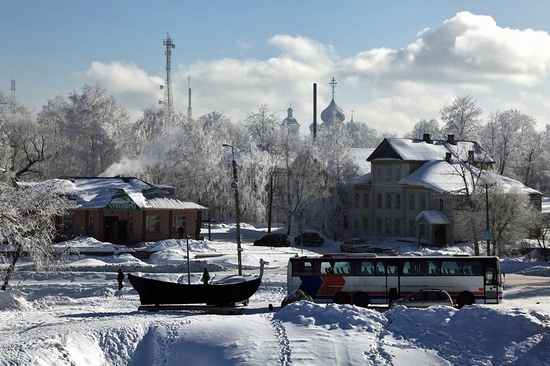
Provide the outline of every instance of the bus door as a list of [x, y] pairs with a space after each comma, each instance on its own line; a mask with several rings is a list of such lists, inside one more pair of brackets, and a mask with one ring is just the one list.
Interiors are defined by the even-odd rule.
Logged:
[[485, 299], [484, 304], [498, 304], [498, 280], [497, 276], [496, 269], [492, 268], [485, 268], [484, 277], [484, 285]]
[[400, 297], [399, 274], [399, 266], [397, 261], [389, 260], [386, 263], [386, 289], [387, 293], [388, 303]]

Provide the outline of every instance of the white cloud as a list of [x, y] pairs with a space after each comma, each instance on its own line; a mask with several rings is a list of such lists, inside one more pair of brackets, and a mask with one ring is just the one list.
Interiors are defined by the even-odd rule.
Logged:
[[[189, 65], [179, 65], [177, 70], [172, 70], [174, 104], [177, 111], [187, 111], [187, 78], [191, 75], [193, 116], [197, 117], [214, 110], [222, 111], [235, 122], [241, 120], [265, 103], [283, 119], [290, 102], [303, 133], [307, 132], [312, 119], [312, 83], [318, 83], [318, 117], [331, 98], [329, 82], [332, 77], [337, 78], [336, 100], [348, 118], [354, 109], [354, 120], [366, 122], [380, 131], [396, 131], [400, 136], [410, 130], [416, 121], [422, 118], [438, 118], [440, 109], [459, 95], [469, 94], [478, 100], [478, 104], [487, 113], [514, 105], [523, 113], [541, 117], [539, 127], [548, 122], [547, 117], [550, 107], [539, 87], [544, 86], [550, 65], [550, 37], [548, 33], [499, 27], [491, 17], [462, 12], [433, 29], [425, 29], [419, 32], [415, 41], [401, 49], [378, 48], [360, 52], [352, 58], [340, 59], [333, 47], [303, 36], [275, 35], [267, 43], [281, 51], [277, 56], [267, 59], [233, 59], [199, 60]], [[135, 112], [156, 103], [164, 95], [158, 86], [164, 82], [163, 77], [151, 76], [134, 64], [117, 62], [106, 64], [95, 62], [84, 75], [89, 80], [97, 80], [120, 100], [122, 105]], [[521, 98], [520, 92], [541, 96], [536, 103]]]

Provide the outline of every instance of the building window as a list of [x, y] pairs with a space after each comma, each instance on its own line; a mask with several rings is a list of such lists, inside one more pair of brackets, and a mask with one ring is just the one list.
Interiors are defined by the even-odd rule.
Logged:
[[392, 171], [391, 167], [387, 167], [386, 170], [386, 180], [389, 181], [391, 180], [391, 171]]
[[385, 222], [385, 232], [387, 236], [391, 235], [391, 221], [390, 219], [386, 219]]
[[368, 208], [369, 206], [369, 197], [368, 193], [365, 193], [363, 196], [363, 206], [364, 208]]
[[426, 208], [426, 194], [423, 194], [423, 193], [419, 195], [419, 209], [421, 210], [425, 210]]
[[90, 233], [94, 233], [94, 217], [93, 215], [89, 215], [88, 218], [88, 232]]
[[401, 167], [397, 167], [396, 170], [396, 179], [397, 181], [401, 179]]
[[376, 170], [376, 174], [377, 180], [381, 180], [381, 169], [379, 166]]
[[377, 218], [376, 221], [376, 226], [377, 234], [380, 235], [382, 230], [381, 227], [382, 223], [380, 218]]
[[439, 200], [439, 211], [444, 211], [444, 200], [445, 199], [441, 198]]
[[415, 208], [415, 195], [416, 194], [412, 193], [410, 194], [409, 195], [409, 209], [414, 210]]
[[391, 196], [392, 198], [391, 194], [386, 194], [386, 209], [391, 209], [391, 205], [392, 203]]
[[409, 236], [412, 237], [416, 237], [416, 225], [415, 220], [409, 220]]
[[400, 236], [401, 235], [400, 228], [400, 219], [395, 219], [394, 222], [394, 231], [396, 236]]
[[368, 217], [364, 216], [362, 222], [363, 220], [363, 231], [367, 232], [368, 230]]
[[128, 232], [133, 232], [133, 217], [131, 216], [128, 217], [128, 222], [127, 226]]
[[172, 228], [172, 232], [177, 232], [179, 227], [182, 226], [186, 231], [186, 216], [182, 215], [174, 215], [173, 218]]
[[396, 198], [395, 207], [396, 209], [400, 209], [401, 207], [401, 196], [400, 194], [396, 194]]
[[355, 193], [355, 207], [358, 208], [359, 208], [360, 199], [360, 195], [359, 193]]
[[378, 193], [380, 194], [377, 194], [377, 208], [382, 208], [382, 194]]
[[160, 216], [158, 215], [147, 215], [146, 218], [146, 232], [160, 232]]
[[69, 210], [66, 215], [62, 216], [61, 215], [60, 222], [61, 231], [65, 233], [72, 233], [74, 228], [74, 211], [70, 210]]

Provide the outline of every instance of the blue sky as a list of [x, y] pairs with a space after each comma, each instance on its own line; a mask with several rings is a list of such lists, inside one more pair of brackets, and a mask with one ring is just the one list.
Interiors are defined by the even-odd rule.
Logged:
[[163, 96], [159, 86], [165, 78], [164, 39], [169, 32], [176, 45], [172, 57], [172, 74], [175, 110], [187, 111], [187, 77], [191, 77], [194, 118], [213, 110], [221, 110], [236, 122], [265, 103], [283, 119], [290, 103], [304, 133], [312, 120], [312, 84], [317, 82], [319, 115], [331, 99], [329, 79], [337, 78], [336, 101], [349, 119], [353, 110], [354, 119], [382, 131], [404, 134], [421, 118], [438, 118], [440, 109], [458, 95], [471, 94], [485, 112], [515, 108], [536, 118], [541, 129], [550, 122], [550, 108], [548, 74], [550, 67], [549, 4], [542, 1], [269, 1], [24, 1], [0, 0], [0, 91], [10, 94], [10, 79], [15, 79], [17, 99], [37, 112], [58, 94], [64, 96], [88, 83], [99, 83], [136, 117], [142, 109], [156, 104]]

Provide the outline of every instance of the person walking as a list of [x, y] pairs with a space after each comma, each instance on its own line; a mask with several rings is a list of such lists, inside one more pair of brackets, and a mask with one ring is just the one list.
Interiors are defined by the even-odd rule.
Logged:
[[119, 268], [118, 273], [117, 279], [119, 288], [117, 289], [121, 290], [123, 287], [123, 283], [125, 276], [121, 268]]
[[206, 285], [208, 285], [209, 279], [210, 281], [210, 276], [208, 271], [207, 268], [205, 268], [202, 276], [203, 283]]

